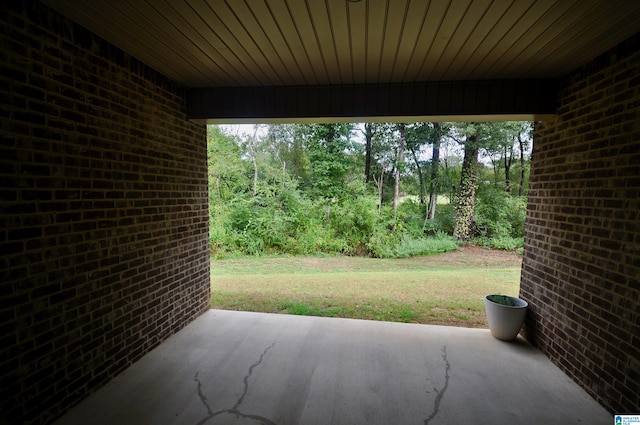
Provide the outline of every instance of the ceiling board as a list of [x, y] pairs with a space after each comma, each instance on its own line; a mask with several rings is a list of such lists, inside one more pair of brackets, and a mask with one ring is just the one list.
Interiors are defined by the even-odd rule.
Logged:
[[[522, 70], [531, 74], [548, 71], [552, 63], [565, 60], [569, 63], [583, 63], [593, 58], [592, 51], [604, 51], [621, 40], [626, 39], [618, 34], [625, 34], [627, 30], [632, 33], [640, 28], [639, 21], [633, 16], [640, 13], [640, 2], [634, 3], [635, 14], [613, 7], [609, 4], [598, 3], [582, 15], [582, 19], [576, 19], [570, 20], [570, 16], [579, 15], [578, 9], [585, 8], [583, 2], [578, 2], [573, 9], [564, 14], [566, 20], [570, 22], [571, 36], [565, 36], [558, 29], [558, 35], [550, 39], [536, 54], [536, 61], [529, 61], [530, 65]], [[617, 22], [616, 28], [605, 30], [606, 22], [613, 22]], [[568, 22], [562, 22], [555, 25], [563, 28]], [[591, 38], [594, 33], [603, 35], [597, 38]], [[511, 72], [507, 68], [504, 73]], [[520, 59], [526, 61], [527, 57]]]
[[530, 64], [537, 63], [536, 58], [540, 51], [545, 49], [545, 45], [555, 38], [560, 34], [561, 28], [567, 24], [568, 13], [580, 3], [580, 0], [571, 1], [567, 0], [553, 4], [545, 10], [541, 8], [537, 9], [536, 19], [531, 18], [531, 24], [510, 47], [502, 57], [503, 61], [495, 64], [496, 70], [505, 74], [515, 69], [514, 67], [522, 68], [524, 63], [525, 69], [530, 69]]
[[389, 59], [380, 61], [378, 82], [389, 82], [394, 81], [394, 77], [393, 73], [398, 57], [398, 47], [401, 41], [406, 25], [406, 21], [408, 10], [408, 2], [404, 0], [394, 0], [392, 7], [389, 7], [386, 16], [385, 28], [382, 46], [381, 56]]
[[636, 0], [277, 0], [92, 0], [79, 7], [76, 0], [41, 0], [46, 4], [186, 87], [302, 86], [539, 78], [558, 78], [636, 33], [640, 19], [640, 3]]
[[450, 62], [444, 71], [445, 75], [451, 75], [452, 70], [464, 70], [470, 62], [472, 65], [474, 62], [470, 60], [473, 56], [483, 44], [487, 38], [500, 22], [504, 22], [504, 17], [511, 4], [506, 1], [497, 2], [493, 1], [490, 5], [464, 44], [455, 52], [455, 56]]
[[449, 66], [463, 46], [473, 43], [471, 36], [478, 26], [480, 22], [493, 2], [492, 0], [481, 0], [471, 2], [463, 14], [461, 19], [456, 29], [452, 35], [450, 41], [435, 64], [430, 75], [430, 79], [441, 80], [445, 74]]
[[408, 5], [406, 16], [400, 42], [397, 48], [393, 71], [394, 80], [399, 81], [404, 81], [407, 69], [410, 65], [414, 53], [419, 49], [418, 42], [422, 28], [425, 24], [425, 19], [429, 5], [427, 1], [421, 2], [411, 1]]
[[187, 3], [181, 10], [189, 10], [183, 16], [184, 20], [190, 23], [200, 35], [203, 48], [210, 54], [212, 62], [223, 68], [231, 80], [241, 80], [240, 85], [258, 85], [260, 81], [266, 81], [268, 77], [252, 58], [247, 55], [245, 49], [229, 30], [222, 20], [210, 7], [205, 0], [197, 0]]
[[[481, 78], [487, 78], [489, 74], [501, 75], [498, 70], [502, 64], [510, 62], [517, 53], [513, 47], [535, 24], [541, 17], [551, 9], [556, 2], [554, 1], [542, 1], [536, 0], [519, 16], [517, 20], [512, 20], [513, 25], [493, 47], [492, 53], [488, 56], [488, 60], [483, 63], [483, 69], [478, 69]], [[535, 44], [531, 43], [529, 48], [535, 48]], [[498, 78], [506, 78], [502, 76]]]
[[460, 24], [471, 4], [471, 0], [452, 0], [447, 9], [432, 43], [432, 45], [426, 57], [421, 71], [427, 81], [433, 79], [433, 72], [446, 48], [455, 48], [455, 46], [449, 46], [456, 31], [464, 31], [467, 29], [461, 29]]
[[308, 55], [300, 38], [300, 33], [292, 17], [286, 1], [282, 0], [278, 0], [263, 3], [268, 8], [268, 12], [274, 19], [273, 23], [277, 26], [279, 34], [277, 45], [286, 50], [283, 56], [287, 58], [284, 63], [291, 67], [296, 66], [297, 81], [299, 85], [317, 84], [317, 79]]
[[328, 82], [331, 84], [342, 84], [342, 77], [340, 73], [340, 68], [337, 56], [336, 48], [332, 25], [326, 3], [325, 2], [316, 0], [307, 2], [308, 13], [312, 25], [313, 33], [320, 48], [320, 58], [314, 58], [314, 62], [323, 63], [326, 70]]
[[[367, 26], [366, 68], [367, 74], [366, 83], [375, 83], [379, 82], [379, 76], [381, 63], [383, 59], [382, 55], [387, 16], [389, 7], [389, 0], [372, 0], [366, 3], [369, 7], [367, 9]], [[359, 1], [358, 6], [364, 6], [366, 5]]]
[[328, 73], [325, 61], [323, 59], [319, 44], [314, 31], [311, 19], [305, 2], [286, 0], [287, 7], [292, 18], [292, 22], [296, 29], [296, 33], [290, 33], [290, 37], [298, 37], [297, 40], [304, 49], [306, 57], [312, 67], [315, 84], [329, 84]]
[[439, 31], [441, 25], [448, 8], [447, 2], [441, 1], [431, 1], [421, 28], [421, 32], [410, 62], [404, 74], [403, 81], [417, 81], [421, 78], [420, 71], [423, 67], [429, 52]]
[[529, 10], [536, 0], [521, 0], [511, 2], [506, 12], [502, 15], [496, 15], [493, 20], [488, 20], [483, 24], [488, 30], [487, 34], [480, 44], [468, 58], [468, 60], [456, 68], [451, 68], [449, 72], [456, 75], [451, 79], [467, 79], [476, 78], [486, 69], [490, 69], [489, 63], [495, 55], [500, 54], [495, 46], [502, 41], [512, 28], [518, 24], [522, 16]]
[[350, 60], [351, 72], [353, 81], [367, 81], [367, 38], [369, 29], [367, 25], [368, 11], [368, 4], [360, 4], [352, 2], [348, 2], [348, 7], [347, 11], [349, 26], [348, 40], [350, 53]]
[[352, 56], [352, 52], [349, 46], [349, 25], [347, 9], [348, 9], [348, 3], [342, 0], [333, 1], [329, 2], [328, 12], [328, 16], [332, 34], [338, 68], [342, 84], [349, 84], [353, 83], [353, 73], [351, 72]]
[[300, 80], [297, 68], [293, 66], [296, 62], [285, 64], [285, 59], [289, 54], [287, 46], [284, 42], [276, 43], [281, 39], [281, 35], [273, 17], [270, 13], [269, 9], [265, 7], [264, 2], [243, 2], [237, 1], [233, 3], [236, 14], [247, 34], [249, 34], [253, 42], [260, 53], [266, 60], [266, 62], [275, 75], [279, 77], [278, 80], [282, 85], [286, 81], [293, 81]]

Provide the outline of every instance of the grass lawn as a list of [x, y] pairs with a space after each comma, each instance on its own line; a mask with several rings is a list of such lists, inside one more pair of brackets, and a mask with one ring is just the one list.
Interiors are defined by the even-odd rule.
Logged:
[[487, 250], [479, 247], [466, 246], [453, 253], [407, 259], [384, 260], [354, 257], [308, 257], [211, 260], [212, 307], [221, 309], [309, 315], [473, 327], [486, 327], [484, 308], [484, 296], [490, 292], [518, 296], [519, 286], [521, 257], [511, 252]]

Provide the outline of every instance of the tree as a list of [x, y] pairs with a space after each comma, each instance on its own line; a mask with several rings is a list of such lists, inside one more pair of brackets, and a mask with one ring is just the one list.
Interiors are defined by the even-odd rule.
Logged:
[[[363, 138], [351, 141], [353, 126], [344, 124], [283, 124], [268, 126], [266, 134], [255, 126], [242, 131], [212, 126], [208, 130], [211, 246], [222, 252], [239, 252], [255, 254], [272, 252], [295, 253], [329, 252], [381, 254], [395, 252], [397, 244], [421, 240], [425, 235], [444, 231], [464, 242], [476, 237], [500, 238], [501, 247], [518, 242], [503, 241], [509, 237], [521, 238], [523, 198], [513, 197], [501, 187], [503, 175], [515, 194], [517, 181], [524, 187], [526, 175], [530, 125], [510, 123], [438, 123], [382, 124], [361, 125]], [[449, 194], [452, 206], [435, 213], [438, 194]], [[401, 193], [420, 197], [421, 203], [400, 202]], [[477, 186], [480, 180], [494, 181], [494, 185]], [[488, 157], [492, 160], [493, 168], [484, 166]]]
[[224, 200], [234, 196], [234, 194], [246, 191], [248, 181], [246, 176], [247, 170], [247, 164], [242, 158], [242, 152], [238, 144], [237, 138], [231, 135], [224, 133], [220, 127], [216, 126], [208, 126], [207, 131], [207, 150], [209, 185], [210, 199]]
[[[435, 218], [435, 211], [439, 186], [440, 174], [439, 166], [440, 164], [440, 145], [446, 131], [447, 133], [450, 125], [434, 122], [430, 123], [419, 123], [407, 126], [407, 147], [411, 153], [420, 184], [420, 203], [425, 206], [425, 218], [432, 220]], [[425, 144], [430, 144], [432, 147], [432, 156], [430, 162], [418, 158]], [[428, 186], [428, 202], [425, 200], [427, 191]], [[429, 177], [427, 182], [427, 172]]]
[[341, 196], [344, 188], [347, 175], [350, 170], [349, 164], [350, 160], [347, 155], [352, 128], [352, 124], [319, 124], [308, 126], [308, 151], [311, 162], [313, 193], [314, 197], [324, 199], [327, 203], [327, 218], [330, 218], [330, 203]]
[[429, 187], [429, 201], [427, 207], [427, 211], [426, 218], [429, 220], [435, 220], [435, 215], [437, 200], [437, 181], [439, 173], [440, 151], [440, 146], [443, 133], [443, 126], [439, 123], [433, 123], [434, 132], [432, 152], [431, 171], [431, 175]]
[[520, 154], [520, 164], [521, 168], [520, 173], [520, 179], [518, 191], [518, 196], [523, 196], [524, 192], [525, 178], [526, 173], [524, 152], [525, 150], [525, 143], [522, 137], [522, 135], [518, 135], [518, 142]]
[[268, 126], [268, 146], [269, 152], [277, 158], [280, 167], [283, 171], [286, 170], [287, 175], [298, 182], [299, 186], [304, 189], [311, 187], [311, 166], [305, 140], [310, 130], [308, 125], [294, 124], [275, 124]]
[[533, 126], [533, 122], [525, 122], [521, 124], [521, 131], [518, 132], [517, 136], [518, 144], [520, 155], [520, 168], [521, 166], [518, 192], [518, 196], [524, 196], [525, 180], [526, 172], [525, 153], [529, 148], [529, 142], [532, 138]]
[[[527, 141], [530, 137], [529, 135], [531, 126], [529, 122], [500, 122], [486, 123], [482, 124], [485, 140], [483, 141], [482, 148], [491, 161], [494, 172], [494, 185], [501, 183], [499, 172], [501, 167], [504, 174], [503, 188], [505, 192], [510, 193], [512, 188], [512, 181], [511, 174], [514, 164], [516, 150], [520, 150], [520, 164], [522, 168], [521, 172], [525, 170], [524, 165], [524, 159], [525, 151], [528, 147]], [[522, 187], [524, 178], [522, 177], [520, 182]]]
[[253, 165], [253, 187], [252, 194], [254, 197], [257, 196], [258, 174], [257, 156], [256, 149], [256, 138], [259, 127], [256, 123], [254, 126], [254, 131], [252, 136], [247, 138], [246, 145], [247, 143], [248, 153]]
[[477, 185], [477, 174], [479, 147], [479, 140], [481, 140], [481, 126], [476, 123], [471, 123], [470, 125], [460, 129], [465, 138], [463, 143], [464, 147], [464, 156], [459, 187], [455, 205], [455, 214], [454, 231], [453, 235], [456, 240], [467, 242], [473, 238], [475, 196]]
[[425, 170], [426, 166], [425, 161], [420, 158], [420, 154], [424, 144], [430, 143], [431, 135], [431, 125], [428, 123], [415, 123], [406, 126], [406, 142], [407, 148], [411, 154], [413, 165], [418, 175], [419, 188], [419, 196], [420, 204], [424, 206], [425, 202], [426, 191]]
[[364, 169], [365, 179], [365, 183], [369, 183], [372, 178], [371, 173], [372, 151], [372, 146], [375, 128], [373, 123], [364, 123], [364, 131], [361, 130], [365, 138], [365, 162]]
[[403, 170], [404, 156], [404, 152], [406, 144], [407, 139], [406, 132], [406, 124], [401, 123], [397, 125], [398, 130], [399, 134], [399, 140], [396, 160], [393, 205], [393, 216], [395, 221], [397, 218], [397, 212], [399, 200], [400, 178], [402, 168]]

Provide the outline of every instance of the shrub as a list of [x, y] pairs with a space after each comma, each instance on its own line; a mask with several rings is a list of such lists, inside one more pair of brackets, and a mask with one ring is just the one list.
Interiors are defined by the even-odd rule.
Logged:
[[365, 246], [370, 236], [374, 232], [378, 218], [376, 210], [376, 203], [377, 201], [375, 197], [362, 195], [358, 197], [340, 202], [332, 205], [332, 210], [329, 225], [335, 237], [344, 240], [344, 247], [349, 254], [356, 253], [361, 247]]
[[450, 236], [443, 233], [440, 233], [434, 236], [415, 238], [406, 234], [398, 241], [391, 238], [386, 240], [382, 239], [375, 240], [371, 245], [373, 257], [381, 258], [405, 258], [424, 255], [430, 255], [457, 250], [458, 246], [457, 242]]
[[523, 237], [525, 217], [526, 215], [526, 199], [523, 197], [514, 197], [500, 189], [489, 185], [479, 187], [474, 211], [475, 215], [476, 229], [478, 236], [489, 238], [502, 238], [507, 237], [518, 238]]
[[422, 237], [424, 233], [425, 206], [411, 199], [404, 200], [398, 207], [397, 221], [402, 224], [403, 230], [408, 234], [414, 237], [418, 238]]
[[508, 236], [499, 236], [501, 237], [488, 238], [484, 237], [474, 239], [474, 243], [480, 244], [486, 248], [497, 249], [512, 251], [518, 249], [523, 248], [524, 242], [524, 238], [515, 238]]
[[457, 242], [450, 236], [440, 233], [434, 236], [423, 238], [413, 238], [409, 236], [405, 236], [398, 245], [394, 248], [394, 258], [404, 258], [422, 255], [430, 255], [457, 250], [458, 246]]
[[428, 224], [432, 222], [432, 227], [424, 227], [428, 234], [434, 235], [440, 232], [449, 235], [453, 235], [455, 220], [455, 204], [447, 204], [445, 205], [437, 205], [434, 220], [425, 222]]

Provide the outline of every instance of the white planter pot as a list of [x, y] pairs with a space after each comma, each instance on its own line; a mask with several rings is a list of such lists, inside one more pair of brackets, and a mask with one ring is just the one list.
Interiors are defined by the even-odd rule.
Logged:
[[522, 326], [526, 314], [526, 310], [528, 306], [527, 302], [519, 298], [507, 296], [499, 296], [507, 298], [511, 305], [504, 305], [491, 300], [497, 295], [487, 295], [485, 298], [485, 305], [487, 318], [491, 334], [496, 338], [501, 340], [510, 341], [514, 340], [517, 336]]

